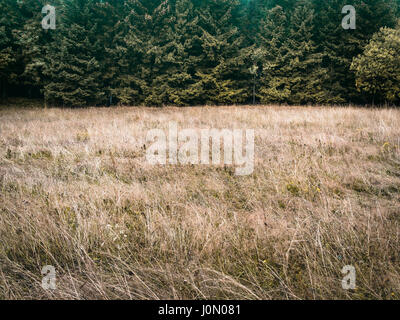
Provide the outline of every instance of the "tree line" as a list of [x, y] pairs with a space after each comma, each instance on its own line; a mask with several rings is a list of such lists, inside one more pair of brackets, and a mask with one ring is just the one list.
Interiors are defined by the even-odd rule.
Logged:
[[[43, 18], [42, 8], [49, 1], [35, 0], [0, 0], [0, 92], [2, 100], [10, 96], [42, 97], [46, 104], [69, 106], [107, 105], [111, 104], [132, 105], [183, 105], [268, 103], [289, 104], [400, 103], [400, 34], [397, 25], [400, 0], [157, 0], [50, 0], [56, 9], [56, 29], [43, 29], [41, 22]], [[352, 5], [356, 10], [356, 28], [345, 30], [342, 26], [342, 7]]]

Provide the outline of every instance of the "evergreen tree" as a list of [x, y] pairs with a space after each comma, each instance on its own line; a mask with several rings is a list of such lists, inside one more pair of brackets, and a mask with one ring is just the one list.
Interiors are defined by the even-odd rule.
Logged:
[[76, 106], [95, 105], [105, 101], [105, 93], [101, 81], [101, 69], [99, 63], [96, 58], [97, 49], [97, 43], [96, 24], [94, 15], [95, 13], [94, 7], [97, 1], [93, 0], [72, 0], [64, 2], [55, 36], [55, 40], [50, 49], [46, 59], [46, 65], [44, 73], [47, 77], [47, 82], [44, 87], [44, 95], [47, 102], [65, 105]]
[[197, 5], [197, 11], [199, 18], [199, 24], [202, 33], [200, 38], [202, 49], [202, 55], [197, 67], [196, 78], [196, 83], [190, 87], [197, 101], [201, 100], [207, 104], [224, 104], [241, 103], [247, 100], [251, 95], [251, 74], [249, 70], [250, 65], [246, 64], [246, 51], [244, 47], [244, 38], [240, 33], [238, 28], [239, 10], [239, 3], [235, 0], [210, 0]]
[[285, 13], [282, 7], [276, 6], [267, 12], [267, 17], [261, 22], [258, 40], [258, 46], [261, 48], [263, 56], [262, 62], [263, 61], [261, 77], [261, 86], [259, 96], [262, 103], [277, 102], [283, 102], [287, 100], [291, 92], [285, 86], [286, 79], [282, 77], [281, 68], [285, 62], [285, 56], [287, 53], [287, 49], [285, 46], [285, 42], [288, 36], [288, 32], [289, 24]]
[[241, 9], [240, 16], [242, 17], [239, 21], [240, 31], [245, 39], [245, 44], [248, 48], [258, 42], [258, 33], [260, 26], [262, 20], [266, 17], [268, 10], [269, 10], [276, 6], [276, 0], [244, 0], [241, 4]]
[[356, 8], [356, 30], [343, 30], [341, 23], [344, 16], [341, 12], [343, 7], [349, 3], [345, 0], [330, 0], [326, 1], [312, 0], [315, 10], [318, 14], [315, 20], [316, 33], [314, 35], [314, 40], [319, 46], [319, 50], [323, 55], [323, 67], [328, 69], [329, 80], [326, 90], [330, 90], [330, 95], [334, 97], [333, 102], [340, 103], [348, 101], [359, 101], [360, 97], [356, 94], [354, 73], [350, 72], [350, 67], [353, 57], [361, 53], [363, 48], [374, 33], [382, 26], [393, 26], [395, 22], [394, 2], [391, 0], [355, 0], [352, 5]]
[[164, 32], [171, 12], [170, 1], [166, 0], [130, 0], [127, 4], [129, 13], [123, 22], [127, 24], [127, 31], [124, 37], [124, 44], [120, 48], [121, 54], [117, 62], [121, 68], [121, 72], [117, 80], [114, 91], [121, 103], [131, 104], [137, 104], [144, 103], [152, 105], [159, 105], [163, 103], [163, 98], [156, 97], [153, 86], [153, 82], [155, 78], [159, 73], [160, 63], [162, 55], [160, 38], [165, 37]]
[[4, 99], [6, 97], [9, 85], [16, 79], [18, 73], [18, 67], [16, 63], [16, 53], [18, 49], [17, 43], [13, 31], [19, 27], [21, 22], [20, 14], [17, 2], [14, 0], [2, 0], [0, 3], [0, 11], [9, 13], [7, 15], [3, 14], [0, 17], [0, 35], [1, 33], [0, 42], [0, 98]]
[[194, 76], [196, 71], [196, 67], [201, 58], [200, 28], [198, 26], [198, 18], [195, 14], [194, 7], [190, 0], [178, 0], [169, 3], [169, 14], [157, 43], [158, 54], [154, 61], [154, 69], [156, 72], [151, 84], [151, 93], [146, 99], [147, 103], [159, 105], [164, 104], [184, 105], [193, 104], [201, 101], [196, 101], [196, 94], [193, 90], [193, 85], [195, 82]]
[[42, 12], [42, 8], [47, 2], [43, 0], [26, 0], [21, 3], [19, 9], [22, 20], [21, 26], [15, 30], [16, 42], [19, 48], [19, 63], [22, 67], [21, 73], [18, 76], [18, 82], [26, 88], [28, 97], [39, 96], [41, 90], [43, 86], [44, 79], [43, 70], [48, 49], [52, 42], [52, 30], [45, 30], [42, 28], [41, 21], [43, 17]]
[[352, 68], [355, 72], [356, 78], [356, 85], [358, 90], [366, 94], [373, 103], [386, 103], [384, 102], [396, 103], [400, 102], [400, 29], [383, 28], [375, 34], [369, 43], [365, 48], [362, 54], [355, 58], [352, 64]]
[[321, 66], [322, 60], [322, 54], [317, 51], [317, 47], [312, 38], [314, 33], [314, 11], [311, 7], [309, 1], [301, 1], [296, 7], [293, 13], [290, 14], [290, 25], [287, 39], [285, 43], [287, 51], [283, 59], [284, 63], [281, 70], [285, 80], [284, 91], [286, 87], [290, 93], [287, 102], [293, 104], [320, 103], [329, 102], [330, 98], [324, 87], [327, 77], [327, 70]]
[[[41, 24], [43, 5], [47, 4], [45, 0], [1, 0], [0, 10], [9, 14], [0, 16], [0, 96], [15, 93], [24, 96], [38, 96], [42, 91], [46, 102], [62, 105], [77, 106], [107, 104], [154, 105], [233, 104], [260, 101], [264, 103], [329, 103], [364, 102], [374, 93], [365, 89], [368, 78], [363, 64], [369, 61], [384, 69], [386, 63], [395, 63], [391, 59], [373, 60], [366, 56], [367, 52], [375, 52], [370, 48], [351, 65], [353, 58], [359, 55], [372, 36], [382, 26], [393, 27], [398, 17], [399, 0], [353, 0], [357, 21], [355, 30], [343, 30], [341, 23], [343, 17], [342, 8], [349, 3], [344, 0], [136, 0], [53, 0], [57, 13], [57, 30], [43, 30]], [[375, 91], [375, 101], [394, 100], [380, 89]]]
[[121, 84], [120, 79], [121, 75], [124, 71], [123, 68], [127, 66], [118, 64], [119, 60], [126, 52], [125, 36], [127, 32], [127, 27], [124, 21], [127, 14], [127, 8], [124, 4], [124, 0], [109, 0], [94, 3], [92, 7], [93, 25], [92, 31], [94, 47], [93, 48], [94, 56], [99, 64], [100, 79], [98, 79], [108, 104], [112, 104], [118, 102], [124, 102], [124, 97], [120, 93], [119, 89]]

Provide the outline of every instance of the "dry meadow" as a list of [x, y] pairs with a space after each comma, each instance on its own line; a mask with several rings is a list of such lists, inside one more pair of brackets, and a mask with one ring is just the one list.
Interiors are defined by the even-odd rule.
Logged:
[[[75, 109], [39, 108], [34, 105], [22, 108], [3, 104], [0, 108], [0, 299], [400, 299], [400, 109], [369, 109], [353, 107], [289, 107], [267, 106], [164, 108], [126, 107]], [[169, 121], [176, 121], [180, 128], [232, 128], [255, 129], [255, 169], [251, 176], [235, 176], [231, 166], [178, 165], [152, 166], [146, 162], [146, 132], [153, 128], [167, 129]], [[41, 268], [53, 264], [57, 273], [57, 290], [43, 290]], [[356, 290], [343, 290], [341, 268], [352, 264], [356, 270]]]

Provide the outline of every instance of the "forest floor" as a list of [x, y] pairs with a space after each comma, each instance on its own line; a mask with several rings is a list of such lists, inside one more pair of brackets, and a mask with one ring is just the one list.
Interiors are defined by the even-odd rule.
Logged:
[[[72, 109], [25, 107], [9, 104], [0, 106], [0, 299], [279, 299], [400, 299], [400, 109], [367, 109], [352, 107], [286, 107], [266, 106], [167, 108], [124, 107]], [[175, 121], [180, 128], [232, 128], [255, 129], [255, 169], [250, 176], [235, 176], [228, 166], [182, 165], [151, 166], [146, 160], [145, 139], [147, 130], [154, 128], [167, 129], [169, 121]], [[43, 290], [41, 268], [47, 265], [55, 266], [57, 290]], [[347, 265], [355, 266], [356, 289], [342, 289], [342, 268]]]

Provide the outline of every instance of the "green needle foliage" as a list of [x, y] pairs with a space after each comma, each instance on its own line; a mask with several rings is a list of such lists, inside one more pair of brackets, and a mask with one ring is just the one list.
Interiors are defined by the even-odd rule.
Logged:
[[[398, 103], [398, 88], [395, 73], [400, 55], [390, 55], [387, 46], [395, 48], [394, 39], [390, 40], [382, 27], [394, 28], [399, 15], [399, 0], [243, 0], [53, 0], [51, 4], [56, 8], [57, 21], [55, 30], [43, 30], [41, 24], [41, 9], [48, 2], [40, 0], [1, 0], [0, 10], [9, 14], [0, 16], [0, 96], [3, 100], [8, 96], [43, 97], [46, 104], [66, 106], [113, 105], [184, 105], [268, 103], [289, 104]], [[350, 3], [356, 10], [356, 29], [344, 30], [341, 24], [343, 17], [342, 8]], [[366, 73], [372, 62], [385, 71], [379, 74], [389, 82], [376, 81]]]
[[357, 89], [361, 92], [367, 94], [369, 98], [378, 103], [400, 103], [400, 97], [400, 29], [382, 28], [379, 32], [375, 34], [369, 43], [365, 48], [362, 54], [355, 58], [351, 67], [355, 72]]

